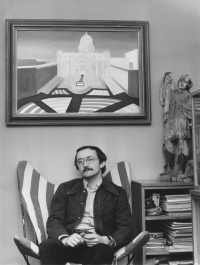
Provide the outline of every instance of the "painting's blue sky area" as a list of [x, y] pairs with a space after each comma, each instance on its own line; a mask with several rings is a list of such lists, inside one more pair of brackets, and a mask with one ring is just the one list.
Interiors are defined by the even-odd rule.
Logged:
[[[79, 31], [75, 32], [74, 29], [72, 32], [68, 31], [40, 31], [42, 30], [36, 31], [31, 30], [29, 31], [18, 31], [17, 46], [17, 58], [20, 59], [26, 58], [33, 59], [49, 61], [56, 61], [57, 51], [62, 50], [63, 52], [72, 51], [77, 52], [81, 37], [85, 35], [86, 31]], [[94, 32], [88, 31], [88, 34], [93, 38], [93, 42], [96, 51], [109, 50], [111, 54], [111, 57], [118, 58], [124, 57], [125, 53], [133, 50], [138, 48], [138, 33], [135, 31], [127, 31], [118, 32], [120, 31]]]

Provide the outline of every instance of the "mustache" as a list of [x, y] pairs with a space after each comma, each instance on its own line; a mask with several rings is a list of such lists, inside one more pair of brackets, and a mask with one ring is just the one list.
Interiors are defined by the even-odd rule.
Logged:
[[89, 170], [93, 171], [93, 169], [87, 167], [83, 169], [83, 172], [89, 171]]

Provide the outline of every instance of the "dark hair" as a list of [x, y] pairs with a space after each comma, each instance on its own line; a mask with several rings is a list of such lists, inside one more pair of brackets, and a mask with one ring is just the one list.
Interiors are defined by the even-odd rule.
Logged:
[[[76, 150], [76, 153], [75, 157], [74, 164], [77, 170], [78, 170], [78, 167], [76, 163], [77, 161], [77, 156], [78, 152], [82, 151], [83, 150], [88, 149], [95, 150], [100, 163], [105, 162], [106, 162], [107, 158], [108, 157], [104, 154], [106, 153], [103, 153], [101, 149], [95, 146], [83, 146]], [[106, 170], [106, 166], [105, 165], [102, 169], [101, 167], [101, 173], [103, 174]]]

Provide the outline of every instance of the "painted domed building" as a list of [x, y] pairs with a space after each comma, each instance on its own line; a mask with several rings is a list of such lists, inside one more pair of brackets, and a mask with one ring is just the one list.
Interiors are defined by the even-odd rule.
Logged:
[[70, 75], [82, 75], [80, 74], [98, 76], [104, 77], [105, 76], [110, 76], [110, 52], [106, 50], [102, 52], [95, 51], [95, 47], [93, 43], [93, 38], [86, 32], [81, 38], [78, 47], [78, 52], [62, 52], [60, 49], [57, 53], [58, 76], [65, 78]]
[[85, 35], [81, 37], [79, 47], [78, 45], [78, 49], [79, 53], [95, 53], [95, 48], [93, 44], [93, 40], [91, 36], [87, 34], [87, 31]]

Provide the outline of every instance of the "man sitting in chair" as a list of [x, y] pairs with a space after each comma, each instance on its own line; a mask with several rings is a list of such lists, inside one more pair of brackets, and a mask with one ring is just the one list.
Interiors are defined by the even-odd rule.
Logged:
[[48, 239], [41, 243], [39, 247], [40, 251], [41, 263], [45, 265], [58, 264], [66, 264], [67, 262], [80, 263], [84, 265], [105, 264], [112, 264], [115, 251], [129, 243], [134, 237], [133, 232], [131, 211], [126, 192], [123, 188], [118, 186], [111, 182], [104, 179], [102, 176], [106, 169], [106, 163], [107, 157], [98, 147], [92, 146], [83, 146], [77, 150], [75, 158], [75, 165], [77, 169], [82, 175], [82, 179], [76, 179], [60, 184], [51, 202], [51, 209], [49, 217], [47, 221], [47, 227]]

